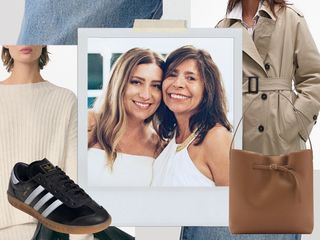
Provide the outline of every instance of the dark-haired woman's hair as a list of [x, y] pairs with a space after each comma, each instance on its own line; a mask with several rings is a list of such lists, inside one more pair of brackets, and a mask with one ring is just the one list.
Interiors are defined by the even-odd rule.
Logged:
[[[227, 110], [226, 103], [226, 99], [223, 85], [218, 68], [207, 51], [190, 46], [183, 46], [169, 54], [165, 63], [165, 79], [182, 63], [187, 60], [191, 59], [196, 62], [201, 78], [204, 82], [204, 90], [202, 99], [197, 109], [196, 113], [191, 116], [189, 120], [189, 130], [193, 133], [196, 129], [197, 138], [194, 144], [198, 145], [202, 143], [209, 130], [213, 128], [216, 124], [220, 124], [230, 131], [231, 131], [231, 125], [228, 120], [226, 114]], [[159, 129], [158, 129], [160, 136], [164, 141], [172, 138], [177, 130], [177, 122], [173, 112], [166, 106], [160, 108], [158, 117], [159, 119]]]
[[[3, 46], [2, 49], [1, 58], [3, 62], [4, 66], [6, 66], [6, 70], [9, 72], [11, 71], [14, 65], [14, 60], [10, 54], [9, 49]], [[44, 46], [42, 49], [42, 51], [39, 60], [39, 68], [42, 69], [46, 65], [49, 60], [49, 54], [47, 48], [47, 46]]]
[[[275, 12], [275, 5], [279, 4], [281, 7], [285, 7], [286, 5], [286, 0], [265, 0], [263, 1], [267, 1], [273, 14], [276, 15]], [[237, 3], [241, 2], [243, 0], [229, 0], [228, 2], [227, 9], [227, 13], [231, 12], [234, 7], [235, 7]]]

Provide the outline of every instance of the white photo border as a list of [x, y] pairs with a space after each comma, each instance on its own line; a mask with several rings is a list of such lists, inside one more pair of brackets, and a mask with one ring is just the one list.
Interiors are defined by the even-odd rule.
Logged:
[[[112, 225], [123, 226], [228, 226], [228, 187], [202, 188], [188, 188], [134, 187], [121, 187], [117, 188], [99, 187], [88, 186], [87, 169], [87, 66], [88, 38], [233, 38], [234, 62], [233, 77], [234, 81], [233, 90], [233, 120], [232, 124], [235, 128], [242, 115], [242, 37], [241, 30], [237, 29], [187, 29], [175, 32], [143, 32], [132, 29], [92, 29], [78, 29], [78, 146], [78, 182], [90, 195], [94, 199], [100, 204], [104, 206], [111, 215], [113, 219]], [[235, 148], [242, 149], [242, 127], [241, 125], [235, 138]]]

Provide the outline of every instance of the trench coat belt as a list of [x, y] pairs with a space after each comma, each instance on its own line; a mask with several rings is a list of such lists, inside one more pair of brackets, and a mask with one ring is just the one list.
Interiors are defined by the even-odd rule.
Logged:
[[[258, 81], [258, 91], [269, 91], [282, 90], [286, 90], [291, 91], [292, 89], [292, 79], [278, 78], [260, 78], [259, 76]], [[242, 89], [243, 93], [248, 93], [248, 85], [249, 79], [250, 78], [247, 77], [243, 78], [244, 82], [242, 86]], [[256, 86], [252, 87], [255, 88], [255, 87]]]

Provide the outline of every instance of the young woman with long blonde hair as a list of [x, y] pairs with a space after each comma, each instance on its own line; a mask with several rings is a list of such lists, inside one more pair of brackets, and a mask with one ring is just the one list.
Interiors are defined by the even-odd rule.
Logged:
[[149, 186], [152, 178], [152, 167], [154, 158], [158, 155], [160, 140], [151, 123], [161, 103], [162, 96], [161, 92], [163, 60], [161, 56], [147, 49], [133, 48], [122, 55], [115, 63], [111, 72], [110, 79], [107, 87], [99, 100], [97, 101], [93, 111], [89, 112], [88, 169], [89, 184], [96, 186]]

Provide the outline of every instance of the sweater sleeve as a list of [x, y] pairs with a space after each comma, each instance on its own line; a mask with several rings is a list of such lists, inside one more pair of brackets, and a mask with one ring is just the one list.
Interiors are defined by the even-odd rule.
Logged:
[[66, 144], [64, 157], [65, 169], [66, 173], [70, 176], [70, 178], [77, 182], [77, 100], [75, 96], [73, 95], [72, 105], [70, 113], [68, 128], [67, 127]]
[[297, 98], [294, 104], [296, 109], [297, 109], [304, 114], [301, 118], [303, 125], [300, 126], [300, 134], [306, 141], [307, 137], [307, 132], [309, 134], [317, 118], [319, 112], [320, 106], [320, 56], [314, 41], [306, 23], [304, 17], [300, 16], [300, 21], [298, 22], [296, 39], [295, 52], [296, 69], [294, 82], [297, 93]]

